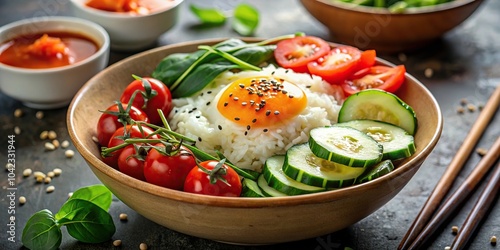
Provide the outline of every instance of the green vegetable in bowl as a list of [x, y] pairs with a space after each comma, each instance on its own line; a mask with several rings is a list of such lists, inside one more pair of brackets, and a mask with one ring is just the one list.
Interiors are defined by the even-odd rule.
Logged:
[[393, 13], [403, 13], [406, 9], [411, 8], [421, 7], [428, 6], [432, 6], [444, 3], [454, 1], [452, 0], [333, 0], [351, 4], [363, 6], [382, 8], [388, 8], [389, 11]]

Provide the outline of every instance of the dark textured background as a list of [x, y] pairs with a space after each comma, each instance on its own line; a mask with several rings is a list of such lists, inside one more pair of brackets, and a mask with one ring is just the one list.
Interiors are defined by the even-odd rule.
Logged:
[[[118, 228], [113, 239], [122, 239], [122, 249], [137, 249], [141, 242], [147, 243], [151, 249], [273, 249], [343, 249], [347, 247], [354, 249], [395, 249], [462, 142], [479, 112], [468, 112], [457, 114], [456, 109], [463, 97], [475, 104], [483, 104], [500, 82], [500, 0], [486, 0], [483, 6], [464, 23], [431, 45], [418, 51], [406, 54], [407, 58], [405, 62], [408, 72], [424, 83], [435, 96], [441, 106], [444, 118], [444, 129], [437, 147], [411, 181], [396, 197], [372, 215], [341, 231], [304, 241], [268, 246], [235, 246], [192, 237], [169, 230], [154, 223], [139, 215], [118, 200], [112, 203], [110, 211]], [[4, 167], [6, 160], [7, 135], [12, 135], [14, 126], [19, 126], [23, 132], [16, 137], [17, 195], [24, 195], [28, 201], [25, 205], [16, 208], [16, 243], [7, 242], [8, 200], [6, 196], [7, 171], [0, 171], [0, 181], [2, 188], [0, 199], [0, 244], [2, 249], [18, 249], [22, 247], [20, 239], [23, 228], [27, 220], [34, 212], [47, 208], [55, 212], [67, 198], [67, 194], [83, 186], [99, 183], [79, 154], [67, 160], [62, 149], [46, 153], [38, 134], [44, 130], [56, 130], [60, 141], [69, 140], [65, 122], [66, 108], [46, 111], [42, 121], [35, 118], [36, 110], [25, 107], [20, 103], [0, 93], [0, 166]], [[255, 36], [266, 38], [301, 31], [330, 40], [329, 32], [305, 11], [297, 0], [268, 1], [256, 0], [249, 2], [260, 10], [261, 22]], [[179, 22], [173, 29], [160, 37], [157, 46], [199, 39], [237, 36], [228, 26], [206, 29], [198, 26], [195, 17], [188, 11], [188, 5], [194, 2], [201, 6], [210, 6], [230, 10], [241, 1], [219, 1], [185, 0]], [[42, 15], [69, 15], [69, 0], [0, 0], [0, 26], [19, 19]], [[485, 220], [470, 244], [469, 249], [498, 249], [488, 243], [492, 235], [500, 236], [500, 206], [498, 199], [492, 213]], [[451, 226], [456, 225], [460, 227], [478, 194], [474, 194], [453, 219], [446, 223], [433, 239], [429, 249], [443, 249], [452, 242]], [[47, 172], [56, 167], [62, 168], [63, 174], [52, 181], [57, 190], [49, 194], [45, 193], [46, 184], [36, 184], [33, 178], [22, 179], [22, 170], [26, 168]], [[63, 242], [60, 249], [112, 249], [112, 241], [91, 245], [77, 242], [63, 230]], [[500, 134], [500, 117], [497, 113], [485, 134], [478, 143], [478, 147], [489, 148]], [[480, 158], [477, 154], [472, 154], [456, 183], [461, 183]], [[110, 64], [122, 59], [132, 54], [112, 52]], [[402, 63], [397, 55], [378, 55], [383, 58], [397, 64]], [[16, 119], [12, 114], [16, 108], [23, 108], [25, 115]], [[423, 74], [426, 68], [434, 68], [434, 74], [430, 79]], [[129, 220], [121, 223], [118, 218], [119, 213], [127, 213]]]

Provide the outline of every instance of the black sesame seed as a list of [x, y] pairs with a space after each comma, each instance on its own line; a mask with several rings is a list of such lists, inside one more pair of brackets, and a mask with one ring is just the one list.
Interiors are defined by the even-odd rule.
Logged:
[[241, 88], [244, 88], [246, 86], [243, 84], [239, 84], [240, 89]]
[[212, 103], [210, 101], [205, 104], [208, 106]]
[[233, 93], [231, 93], [230, 92], [229, 97], [232, 97], [233, 95]]
[[211, 91], [207, 91], [207, 94], [211, 94], [213, 92]]
[[239, 121], [241, 119], [239, 117], [235, 117], [234, 120]]
[[228, 104], [226, 101], [224, 104], [224, 106], [225, 108]]
[[220, 125], [218, 125], [218, 129], [221, 130], [222, 130], [222, 126]]
[[194, 117], [198, 118], [196, 119], [199, 119], [201, 116], [198, 115]]
[[247, 136], [248, 132], [249, 131], [245, 131], [244, 135]]
[[268, 129], [264, 129], [263, 132], [268, 132]]
[[252, 123], [256, 123], [257, 119], [254, 118], [252, 121]]
[[266, 116], [269, 116], [271, 114], [271, 110], [267, 110], [266, 112]]
[[306, 88], [311, 88], [312, 86], [311, 85], [307, 85]]
[[282, 91], [283, 94], [287, 94], [289, 92], [285, 90], [282, 90]]
[[201, 142], [202, 142], [202, 138], [200, 137], [198, 137], [198, 141]]
[[292, 95], [287, 96], [290, 98], [294, 98], [294, 96]]

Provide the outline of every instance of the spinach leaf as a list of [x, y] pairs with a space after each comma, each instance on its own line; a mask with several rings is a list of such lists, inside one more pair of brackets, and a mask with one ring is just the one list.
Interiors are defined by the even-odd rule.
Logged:
[[226, 19], [226, 17], [223, 12], [215, 8], [201, 8], [192, 4], [188, 7], [190, 7], [191, 12], [193, 12], [198, 19], [203, 23], [201, 24], [214, 25], [221, 25], [225, 23]]
[[200, 50], [192, 53], [179, 53], [171, 54], [166, 57], [160, 62], [152, 73], [152, 77], [157, 79], [161, 81], [165, 84], [170, 88], [174, 83], [194, 62], [201, 56], [206, 52], [204, 51]]
[[26, 224], [23, 230], [22, 237], [22, 242], [24, 246], [32, 250], [47, 250], [58, 249], [61, 243], [62, 239], [62, 234], [60, 230], [59, 226], [55, 220], [51, 211], [44, 209], [32, 215]]
[[195, 68], [193, 72], [187, 76], [185, 80], [172, 92], [172, 96], [184, 96], [182, 97], [190, 96], [196, 93], [204, 88], [214, 80], [217, 76], [226, 71], [232, 69], [238, 68], [238, 66], [234, 64], [229, 64], [225, 62], [221, 62], [219, 63], [211, 63], [203, 64]]
[[116, 229], [111, 216], [108, 212], [92, 202], [86, 200], [75, 198], [67, 201], [61, 208], [57, 214], [59, 225], [65, 225], [69, 234], [77, 240], [88, 243], [99, 243], [110, 239], [115, 232]]
[[255, 8], [250, 5], [246, 4], [239, 4], [234, 11], [234, 20], [232, 26], [235, 31], [241, 35], [245, 36], [249, 36], [253, 35], [259, 23], [259, 12]]
[[240, 49], [240, 50], [234, 52], [232, 55], [241, 60], [253, 65], [257, 66], [273, 58], [273, 54], [276, 47], [275, 45], [268, 45], [266, 46], [252, 46]]
[[[111, 205], [112, 199], [112, 194], [106, 186], [100, 184], [89, 186], [81, 188], [74, 192], [70, 199], [81, 199], [89, 201], [107, 211]], [[56, 219], [58, 219], [57, 214], [56, 215]]]

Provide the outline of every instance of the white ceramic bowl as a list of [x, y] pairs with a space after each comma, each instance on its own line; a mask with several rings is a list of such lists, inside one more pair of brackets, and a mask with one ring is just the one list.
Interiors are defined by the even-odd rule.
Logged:
[[72, 10], [74, 16], [94, 21], [104, 27], [109, 34], [111, 39], [111, 50], [131, 51], [144, 49], [153, 46], [158, 37], [174, 26], [177, 21], [180, 8], [179, 7], [183, 0], [172, 0], [170, 7], [158, 10], [146, 15], [132, 15], [128, 13], [122, 13], [105, 11], [89, 7], [85, 3], [89, 0], [71, 0]]
[[109, 50], [110, 40], [106, 31], [100, 26], [87, 20], [71, 17], [43, 17], [20, 20], [0, 27], [0, 45], [19, 36], [47, 32], [69, 32], [83, 35], [93, 40], [99, 47], [96, 53], [83, 60], [67, 66], [43, 69], [33, 69], [16, 67], [0, 63], [0, 90], [10, 97], [22, 101], [24, 105], [34, 108], [45, 109], [58, 108], [63, 107], [69, 104], [75, 94], [84, 83], [107, 66], [109, 58]]

